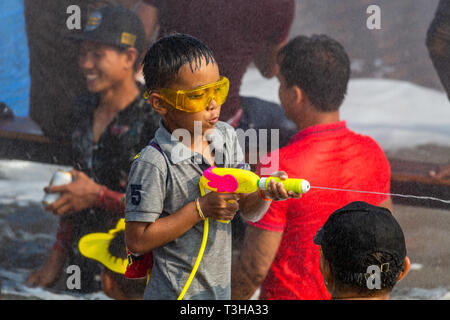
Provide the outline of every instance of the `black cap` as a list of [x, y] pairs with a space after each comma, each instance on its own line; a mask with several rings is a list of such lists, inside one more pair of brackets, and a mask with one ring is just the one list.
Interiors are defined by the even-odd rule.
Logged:
[[128, 9], [120, 6], [108, 5], [90, 13], [87, 23], [84, 28], [83, 32], [75, 34], [69, 36], [69, 39], [90, 41], [115, 46], [121, 48], [133, 47], [137, 49], [140, 54], [143, 51], [145, 43], [145, 31], [141, 20], [135, 13]]
[[396, 266], [402, 265], [406, 255], [406, 246], [404, 234], [400, 226], [389, 210], [385, 208], [374, 206], [365, 202], [357, 201], [349, 204], [337, 210], [330, 215], [323, 227], [318, 230], [314, 238], [314, 243], [321, 246], [324, 257], [332, 264], [337, 267], [350, 271], [359, 272], [366, 272], [367, 266], [361, 265], [361, 261], [370, 254], [377, 252], [385, 252], [392, 255]]

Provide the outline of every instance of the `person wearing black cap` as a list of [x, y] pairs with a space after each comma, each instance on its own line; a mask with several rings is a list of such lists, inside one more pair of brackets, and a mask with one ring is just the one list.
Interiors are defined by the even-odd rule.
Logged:
[[355, 201], [333, 212], [323, 226], [317, 232], [313, 240], [315, 244], [320, 246], [321, 255], [319, 265], [326, 286], [331, 295], [331, 299], [367, 299], [386, 300], [390, 298], [391, 291], [397, 282], [401, 280], [408, 272], [410, 268], [410, 261], [407, 254], [405, 238], [401, 227], [388, 209], [371, 205], [361, 201]]
[[70, 152], [71, 137], [70, 116], [70, 102], [86, 90], [85, 80], [79, 69], [77, 60], [78, 54], [77, 45], [66, 37], [71, 34], [83, 32], [81, 26], [85, 24], [91, 12], [107, 4], [115, 4], [124, 6], [136, 12], [137, 6], [142, 0], [60, 0], [56, 1], [40, 0], [21, 0], [24, 4], [24, 12], [30, 62], [29, 68], [30, 74], [30, 97], [29, 114], [31, 119], [38, 124], [44, 135], [53, 142], [58, 143], [58, 147], [68, 153]]
[[141, 21], [131, 10], [118, 6], [107, 5], [96, 11], [92, 12], [82, 33], [75, 33], [70, 37], [80, 45], [79, 66], [85, 78], [88, 91], [77, 98], [72, 108], [72, 152], [73, 158], [72, 183], [66, 185], [46, 188], [46, 192], [62, 194], [56, 201], [44, 208], [61, 217], [55, 243], [47, 263], [27, 279], [27, 285], [50, 287], [55, 284], [67, 259], [81, 268], [81, 292], [90, 292], [100, 289], [94, 280], [99, 272], [98, 265], [82, 256], [74, 244], [85, 234], [106, 231], [115, 225], [118, 219], [124, 215], [124, 194], [127, 183], [129, 169], [134, 158], [147, 144], [153, 136], [158, 126], [160, 117], [153, 110], [143, 96], [144, 89], [135, 79], [140, 53], [144, 50], [145, 32]]

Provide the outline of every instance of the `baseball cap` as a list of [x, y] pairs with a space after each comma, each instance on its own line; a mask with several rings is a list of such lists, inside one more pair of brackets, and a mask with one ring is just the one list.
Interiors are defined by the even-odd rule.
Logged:
[[90, 41], [115, 46], [121, 48], [135, 47], [140, 54], [144, 50], [145, 42], [145, 32], [144, 27], [140, 19], [135, 13], [128, 9], [120, 6], [107, 5], [89, 14], [87, 23], [84, 28], [83, 32], [73, 34], [69, 36], [70, 39], [84, 41]]
[[376, 206], [360, 201], [355, 201], [337, 210], [331, 214], [323, 226], [317, 232], [313, 239], [314, 243], [321, 246], [324, 257], [336, 267], [342, 270], [357, 272], [366, 272], [368, 265], [363, 265], [362, 261], [370, 255], [376, 252], [384, 252], [389, 254], [393, 257], [393, 261], [386, 261], [380, 269], [389, 268], [389, 263], [395, 263], [396, 267], [402, 265], [406, 255], [406, 246], [404, 234], [400, 226], [392, 214], [388, 209]]

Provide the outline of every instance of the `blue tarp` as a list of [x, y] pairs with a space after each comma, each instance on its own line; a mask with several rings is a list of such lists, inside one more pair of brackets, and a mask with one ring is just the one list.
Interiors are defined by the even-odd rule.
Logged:
[[0, 102], [5, 102], [13, 111], [16, 116], [28, 116], [29, 112], [29, 95], [30, 87], [29, 64], [29, 54], [25, 27], [24, 8], [24, 0], [1, 0], [0, 3]]

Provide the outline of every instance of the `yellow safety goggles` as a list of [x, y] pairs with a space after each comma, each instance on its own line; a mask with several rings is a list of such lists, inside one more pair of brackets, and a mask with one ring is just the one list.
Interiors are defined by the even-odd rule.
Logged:
[[175, 108], [187, 112], [198, 112], [207, 108], [213, 98], [219, 107], [225, 102], [229, 91], [229, 81], [225, 76], [221, 76], [219, 81], [212, 83], [190, 90], [176, 90], [168, 88], [164, 88], [155, 90], [147, 90], [144, 94], [144, 98], [148, 99], [150, 95], [150, 92], [158, 93], [164, 101], [168, 103]]

